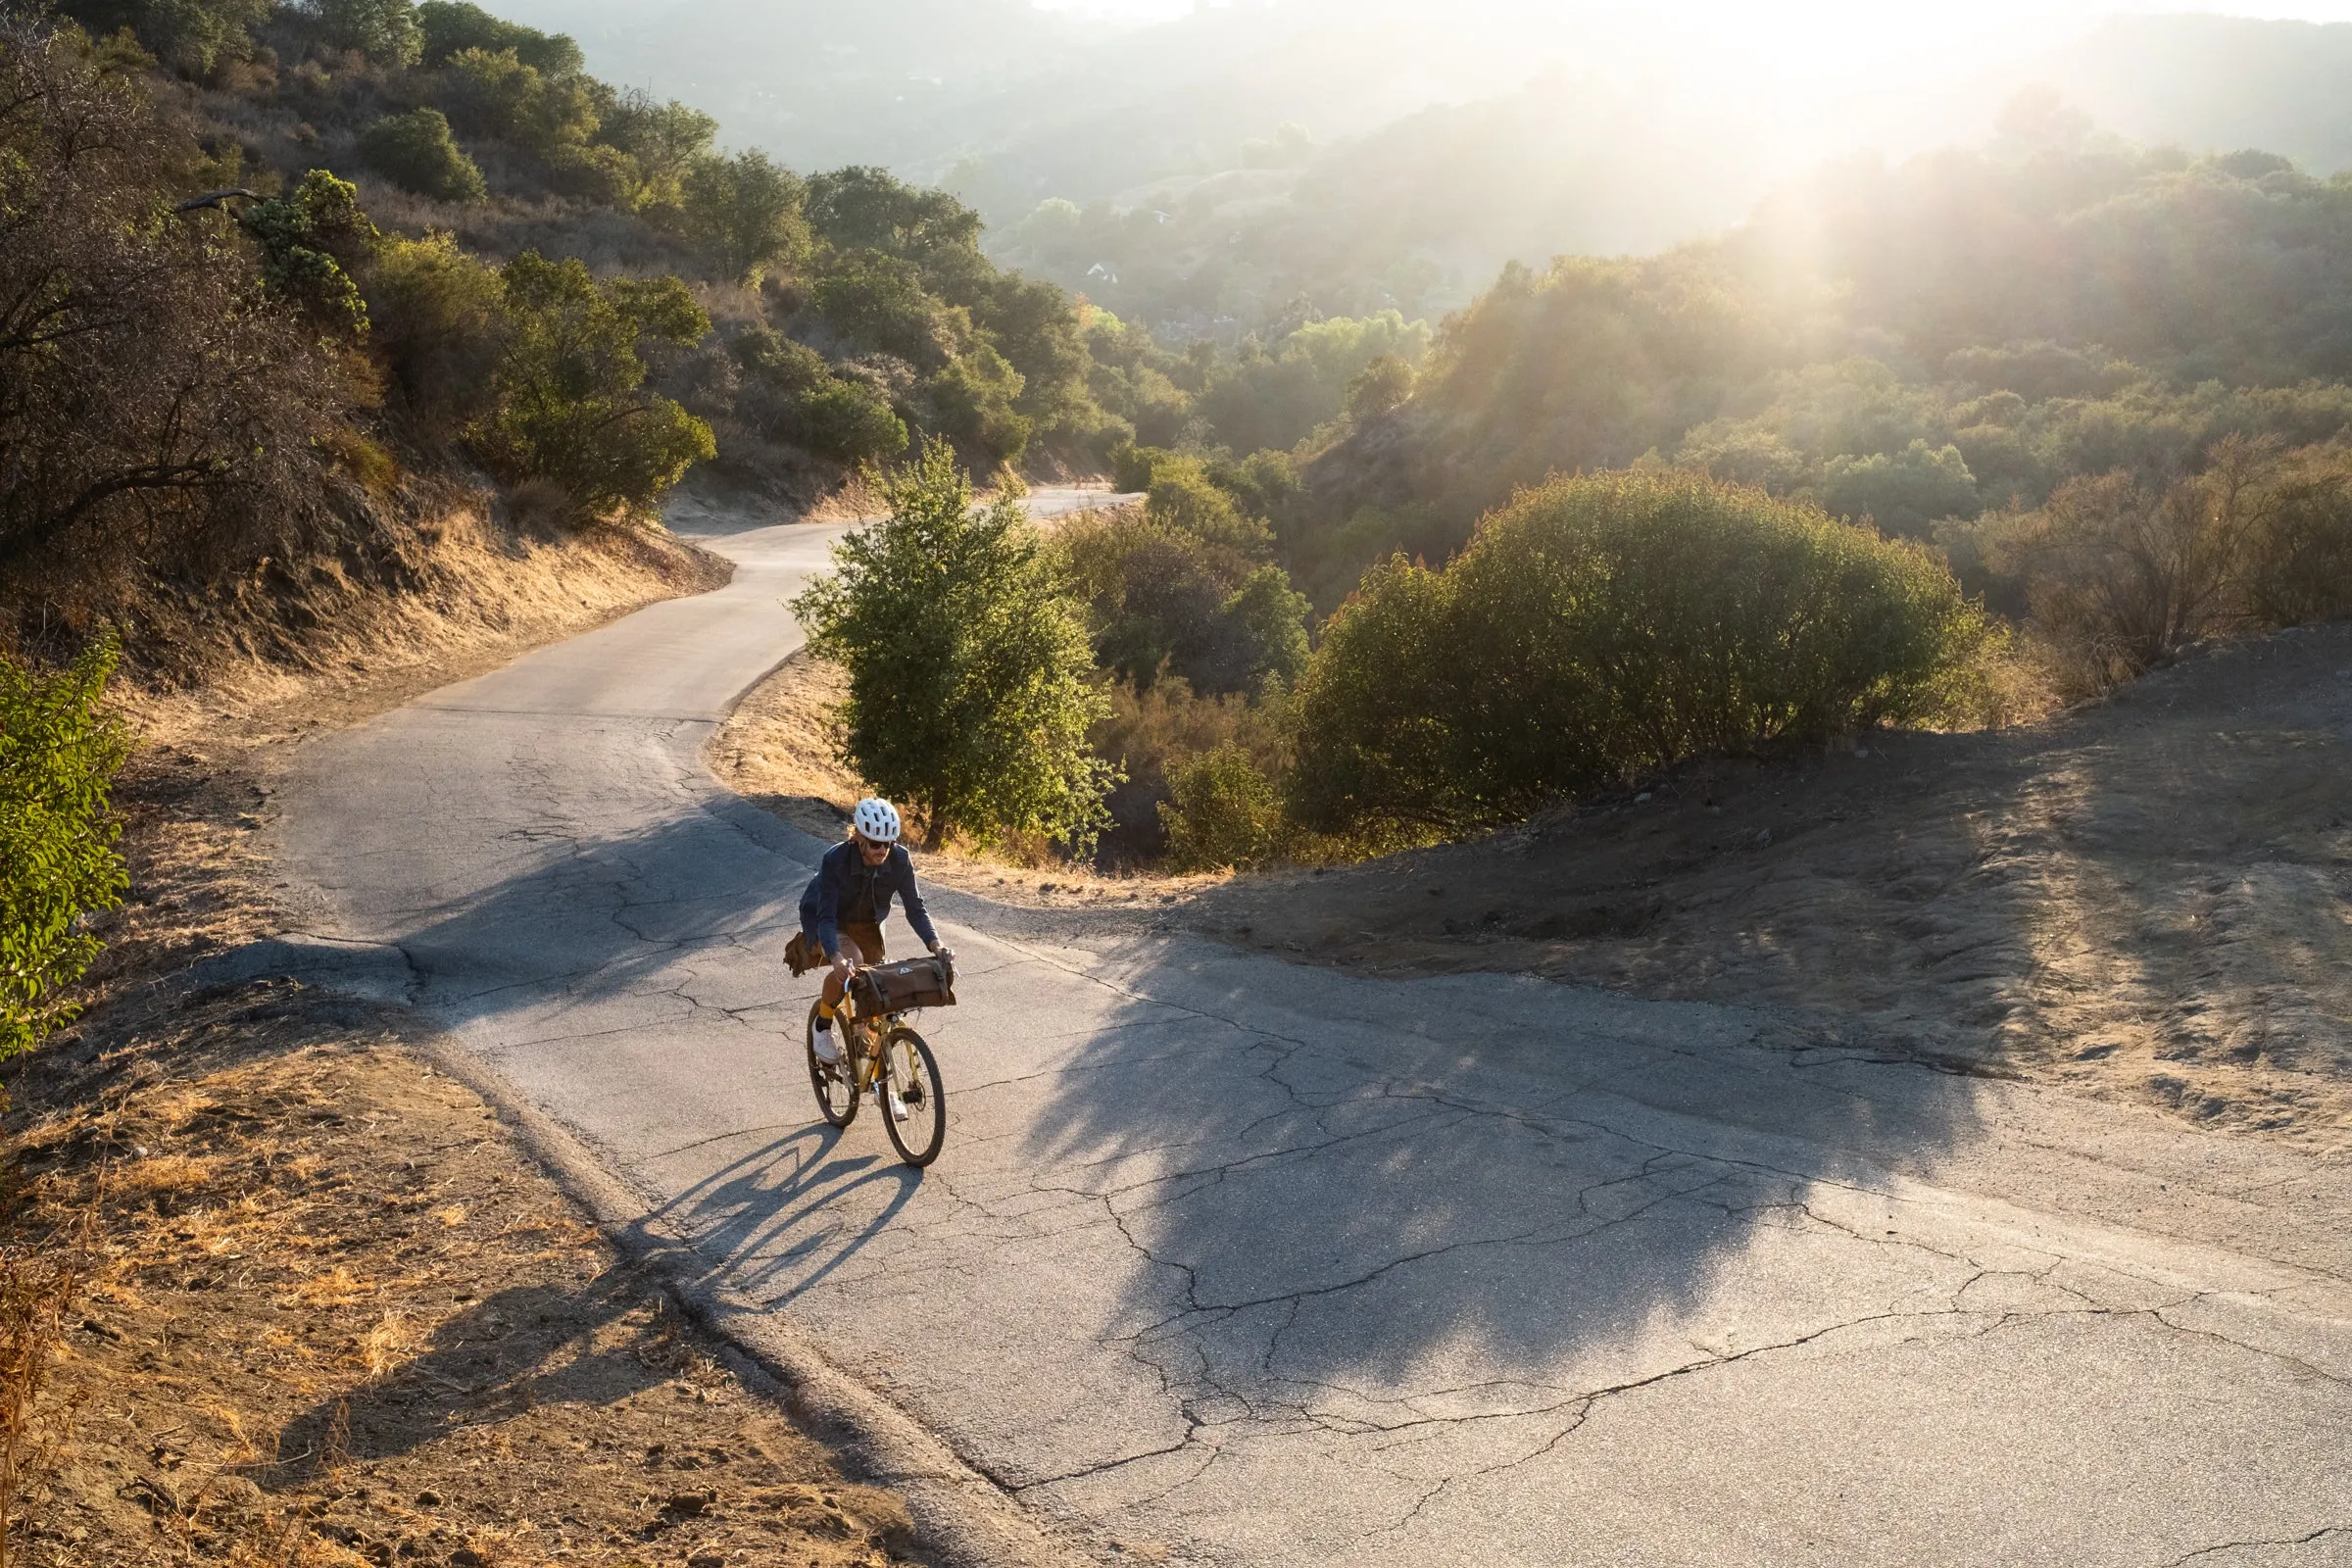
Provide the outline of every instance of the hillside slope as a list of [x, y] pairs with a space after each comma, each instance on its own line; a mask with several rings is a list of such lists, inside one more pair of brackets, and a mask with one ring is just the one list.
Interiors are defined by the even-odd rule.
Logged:
[[2111, 701], [2034, 727], [1981, 734], [1875, 736], [1857, 753], [1762, 762], [1715, 762], [1478, 841], [1319, 874], [1238, 881], [1200, 902], [1193, 920], [1229, 939], [1382, 972], [1515, 971], [1650, 996], [1759, 1005], [1786, 1015], [1791, 1050], [1921, 1053], [1967, 1071], [2052, 1079], [2100, 1095], [2152, 1102], [2201, 1121], [2337, 1147], [2352, 1133], [2352, 625], [2333, 624], [2213, 649], [2136, 683]]

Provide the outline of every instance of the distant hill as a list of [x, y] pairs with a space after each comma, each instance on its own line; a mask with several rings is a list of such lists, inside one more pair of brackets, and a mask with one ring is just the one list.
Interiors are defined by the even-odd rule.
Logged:
[[2258, 147], [2290, 158], [2310, 172], [2328, 174], [2352, 167], [2352, 24], [2322, 24], [2186, 15], [2114, 18], [2083, 38], [2035, 63], [2034, 72], [2099, 123], [2137, 141], [2178, 144], [2194, 153]]

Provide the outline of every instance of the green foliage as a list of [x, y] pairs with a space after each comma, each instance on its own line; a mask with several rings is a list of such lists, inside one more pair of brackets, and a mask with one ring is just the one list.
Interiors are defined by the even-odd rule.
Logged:
[[928, 444], [912, 466], [875, 475], [891, 515], [847, 536], [835, 549], [836, 574], [816, 582], [792, 603], [815, 651], [847, 669], [851, 688], [841, 714], [845, 760], [889, 796], [916, 807], [932, 845], [958, 831], [986, 840], [1026, 833], [1046, 833], [1083, 854], [1098, 833], [1112, 770], [1087, 748], [1087, 730], [1107, 705], [1093, 683], [1085, 632], [1057, 584], [1043, 543], [1012, 498], [975, 511], [968, 480], [944, 444]]
[[305, 0], [306, 7], [318, 20], [326, 40], [338, 48], [356, 51], [383, 65], [414, 66], [423, 57], [423, 35], [413, 0]]
[[262, 248], [262, 275], [271, 290], [327, 328], [356, 336], [366, 333], [368, 322], [365, 302], [351, 272], [371, 261], [381, 236], [358, 205], [357, 187], [321, 170], [314, 170], [288, 194], [252, 204], [243, 216], [244, 226]]
[[442, 99], [456, 124], [469, 135], [507, 140], [547, 159], [578, 158], [601, 124], [590, 84], [576, 75], [549, 74], [523, 61], [513, 48], [496, 51], [470, 47], [452, 56], [444, 63]]
[[634, 90], [613, 94], [602, 107], [598, 138], [626, 157], [634, 170], [635, 185], [628, 195], [629, 206], [674, 213], [683, 207], [685, 175], [708, 151], [718, 127], [711, 117], [673, 100], [665, 103]]
[[192, 77], [207, 77], [224, 60], [245, 58], [252, 50], [251, 29], [270, 14], [271, 0], [71, 0], [58, 8], [97, 36], [108, 36], [122, 28], [130, 29], [140, 45], [171, 70]]
[[505, 283], [496, 270], [464, 252], [448, 233], [433, 233], [418, 241], [395, 236], [385, 242], [368, 280], [373, 348], [383, 356], [409, 410], [428, 435], [446, 437], [487, 413], [495, 402], [499, 361], [505, 351], [510, 326]]
[[582, 72], [585, 60], [577, 44], [568, 35], [553, 35], [501, 19], [466, 0], [424, 0], [416, 10], [421, 35], [421, 62], [428, 67], [438, 67], [459, 54], [471, 50], [492, 54], [511, 51], [520, 63], [550, 75], [571, 75]]
[[1149, 691], [1164, 672], [1204, 694], [1265, 693], [1295, 681], [1306, 662], [1306, 604], [1278, 566], [1258, 565], [1235, 550], [1127, 511], [1091, 514], [1067, 520], [1055, 533], [1055, 551], [1061, 571], [1086, 605], [1098, 663], [1140, 691]]
[[814, 176], [808, 186], [807, 216], [818, 238], [840, 253], [870, 252], [912, 265], [923, 288], [954, 305], [976, 307], [997, 270], [979, 252], [980, 217], [947, 192], [910, 187], [877, 167], [852, 167]]
[[1289, 449], [1341, 413], [1355, 381], [1379, 359], [1397, 361], [1409, 388], [1411, 368], [1425, 356], [1431, 335], [1425, 322], [1406, 322], [1399, 312], [1390, 310], [1363, 319], [1337, 318], [1301, 324], [1268, 349], [1250, 343], [1236, 360], [1216, 369], [1197, 405], [1223, 442], [1241, 451]]
[[361, 156], [406, 190], [444, 201], [467, 204], [483, 200], [488, 190], [478, 166], [454, 142], [447, 118], [437, 109], [421, 108], [381, 119], [363, 133], [358, 146]]
[[1358, 420], [1375, 418], [1390, 413], [1410, 400], [1416, 377], [1412, 365], [1396, 355], [1385, 353], [1376, 357], [1348, 385], [1345, 400], [1345, 411]]
[[936, 372], [952, 363], [960, 345], [956, 319], [924, 287], [916, 265], [870, 250], [840, 257], [824, 269], [811, 291], [814, 307], [827, 325], [853, 346], [886, 352], [926, 372]]
[[1016, 410], [1024, 384], [1021, 375], [991, 346], [983, 344], [954, 360], [928, 382], [926, 390], [936, 413], [936, 429], [959, 447], [995, 464], [1017, 464], [1025, 451], [1035, 425]]
[[1821, 502], [1832, 514], [1854, 520], [1871, 519], [1887, 534], [1919, 538], [1927, 536], [1931, 524], [1938, 518], [1973, 516], [1980, 508], [1975, 479], [1959, 450], [1950, 444], [1932, 450], [1924, 439], [1913, 439], [1901, 453], [1833, 458], [1825, 467]]
[[813, 450], [847, 466], [892, 460], [904, 453], [910, 441], [906, 426], [885, 398], [865, 382], [829, 378], [800, 394], [799, 413], [807, 444]]
[[1282, 840], [1282, 806], [1276, 787], [1244, 748], [1228, 744], [1199, 755], [1176, 766], [1169, 775], [1170, 799], [1157, 807], [1166, 834], [1168, 866], [1181, 872], [1252, 867], [1270, 858]]
[[126, 879], [114, 846], [120, 828], [109, 808], [110, 784], [128, 748], [124, 730], [102, 707], [104, 688], [117, 661], [118, 648], [111, 638], [95, 643], [70, 667], [45, 676], [0, 652], [0, 1060], [24, 1052], [76, 1012], [75, 1004], [62, 994], [82, 976], [101, 947], [85, 925], [90, 916], [117, 906]]
[[755, 284], [772, 268], [800, 260], [808, 248], [808, 228], [803, 213], [807, 187], [798, 175], [771, 163], [764, 154], [755, 150], [727, 158], [704, 156], [694, 160], [684, 172], [680, 188], [681, 223], [686, 237], [711, 259], [724, 277]]
[[715, 455], [710, 427], [672, 401], [641, 391], [646, 368], [637, 349], [642, 336], [691, 344], [710, 330], [708, 317], [677, 278], [600, 284], [577, 259], [554, 263], [528, 252], [502, 270], [509, 340], [494, 377], [495, 408], [475, 424], [473, 439], [487, 460], [513, 477], [540, 477], [560, 485], [588, 513], [651, 508], [694, 462]]
[[1192, 458], [1172, 457], [1152, 464], [1148, 491], [1148, 511], [1152, 520], [1163, 527], [1247, 556], [1262, 557], [1271, 545], [1271, 534], [1263, 518], [1245, 514], [1228, 492], [1213, 481], [1203, 464]]
[[1955, 715], [1996, 635], [1940, 564], [1922, 551], [1760, 493], [1682, 472], [1621, 472], [1551, 481], [1485, 521], [1462, 556], [1442, 572], [1396, 559], [1367, 574], [1360, 593], [1332, 619], [1298, 690], [1292, 808], [1307, 825], [1337, 832], [1383, 826], [1452, 834], [1523, 813], [1546, 798], [1705, 755]]

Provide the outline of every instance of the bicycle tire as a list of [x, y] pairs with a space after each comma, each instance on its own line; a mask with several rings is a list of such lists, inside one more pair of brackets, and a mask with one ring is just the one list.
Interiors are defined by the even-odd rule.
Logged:
[[880, 1079], [887, 1094], [895, 1090], [909, 1113], [905, 1123], [890, 1112], [886, 1102], [881, 1116], [888, 1138], [907, 1166], [924, 1168], [937, 1158], [944, 1145], [946, 1126], [946, 1098], [935, 1057], [926, 1042], [910, 1027], [895, 1027], [883, 1042]]
[[[807, 1018], [805, 1048], [811, 1087], [824, 1120], [834, 1128], [845, 1129], [855, 1120], [858, 1109], [859, 1098], [849, 1070], [851, 1065], [846, 1028], [839, 1031], [844, 1037], [836, 1043], [841, 1054], [837, 1063], [827, 1064], [817, 1054], [813, 1047], [817, 1006], [812, 1002]], [[837, 1107], [836, 1097], [842, 1103]]]

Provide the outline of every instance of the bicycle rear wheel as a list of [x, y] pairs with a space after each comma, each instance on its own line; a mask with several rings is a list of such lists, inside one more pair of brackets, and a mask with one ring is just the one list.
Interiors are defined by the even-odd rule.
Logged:
[[835, 1029], [838, 1059], [829, 1064], [816, 1054], [814, 1039], [817, 1014], [816, 1004], [812, 1003], [807, 1019], [805, 1048], [811, 1086], [821, 1113], [827, 1123], [836, 1128], [846, 1128], [857, 1116], [859, 1097], [856, 1094], [847, 1026], [839, 1025]]
[[911, 1028], [896, 1027], [884, 1041], [881, 1079], [885, 1090], [883, 1119], [890, 1141], [906, 1164], [920, 1169], [937, 1158], [945, 1140], [945, 1096], [936, 1061], [927, 1044]]

